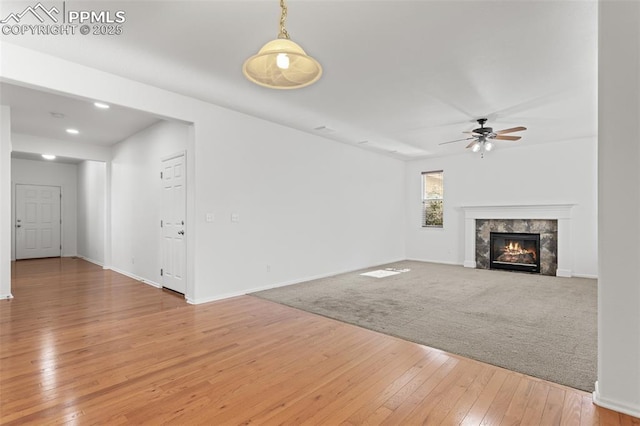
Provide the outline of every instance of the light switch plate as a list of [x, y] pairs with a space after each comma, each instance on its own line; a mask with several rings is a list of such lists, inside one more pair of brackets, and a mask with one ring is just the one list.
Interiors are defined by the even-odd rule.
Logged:
[[206, 213], [206, 217], [205, 218], [206, 222], [213, 222], [214, 220], [214, 214], [212, 213]]

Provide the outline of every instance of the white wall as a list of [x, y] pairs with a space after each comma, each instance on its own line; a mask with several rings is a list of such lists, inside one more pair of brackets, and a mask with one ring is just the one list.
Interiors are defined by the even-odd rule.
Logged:
[[[251, 289], [275, 286], [375, 265], [404, 258], [404, 166], [403, 162], [247, 116], [230, 112], [222, 112], [215, 117], [217, 138], [199, 146], [197, 170], [197, 197], [201, 202], [196, 219], [203, 219], [207, 211], [215, 214], [215, 221], [198, 228], [199, 256], [206, 260], [208, 266], [198, 269], [196, 302], [226, 295], [238, 294]], [[231, 213], [239, 213], [239, 223], [231, 223]]]
[[[12, 167], [11, 171], [12, 179], [12, 200], [14, 200], [15, 184], [26, 184], [60, 186], [62, 191], [62, 248], [62, 256], [75, 256], [77, 252], [77, 166], [73, 164], [17, 159], [12, 159]], [[12, 227], [12, 235], [11, 258], [15, 260], [15, 234]], [[15, 223], [15, 208], [12, 208], [11, 224]]]
[[599, 254], [600, 276], [598, 283], [598, 376], [594, 400], [597, 404], [640, 417], [640, 151], [640, 45], [640, 2], [625, 2], [603, 1], [599, 3], [599, 160], [599, 221], [598, 226], [600, 239]]
[[11, 262], [12, 256], [11, 252], [13, 223], [11, 215], [11, 153], [12, 149], [11, 138], [11, 131], [10, 108], [6, 106], [0, 106], [0, 299], [11, 298]]
[[106, 162], [84, 161], [77, 166], [78, 179], [77, 214], [77, 255], [104, 267], [105, 261], [104, 253], [105, 249], [106, 203]]
[[114, 146], [112, 152], [111, 175], [111, 224], [112, 247], [111, 268], [157, 285], [161, 284], [160, 270], [161, 266], [160, 225], [161, 186], [160, 171], [162, 158], [186, 150], [190, 126], [176, 122], [163, 121], [139, 132]]
[[[484, 158], [467, 150], [458, 155], [407, 162], [406, 173], [406, 197], [407, 219], [406, 230], [407, 258], [414, 259], [459, 264], [464, 262], [464, 213], [459, 206], [488, 205], [575, 204], [572, 210], [571, 231], [574, 255], [573, 274], [594, 277], [598, 275], [597, 263], [597, 144], [593, 138], [566, 142], [530, 145], [523, 141], [521, 146], [502, 149], [498, 148], [486, 154]], [[442, 229], [421, 227], [421, 172], [444, 169], [444, 194], [445, 200], [444, 225]]]
[[[204, 248], [196, 254], [207, 260], [202, 275], [195, 278], [197, 294], [190, 300], [200, 302], [256, 289], [275, 286], [404, 258], [403, 231], [404, 208], [402, 188], [404, 177], [402, 162], [229, 111], [217, 119], [220, 143], [211, 142], [201, 147], [198, 156], [196, 185], [204, 210], [197, 216], [196, 223], [204, 220], [207, 213], [213, 213], [215, 220], [199, 229], [187, 224], [187, 238], [198, 238]], [[112, 170], [112, 268], [154, 283], [160, 283], [160, 182], [158, 174], [161, 158], [184, 149], [187, 126], [174, 123], [165, 123], [152, 127], [117, 145], [113, 151]], [[239, 214], [240, 222], [231, 222], [231, 213]]]

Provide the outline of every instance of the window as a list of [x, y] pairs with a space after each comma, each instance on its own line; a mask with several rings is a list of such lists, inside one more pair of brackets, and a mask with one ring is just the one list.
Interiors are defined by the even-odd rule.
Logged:
[[422, 199], [423, 203], [422, 222], [422, 227], [443, 227], [443, 170], [438, 171], [422, 172]]

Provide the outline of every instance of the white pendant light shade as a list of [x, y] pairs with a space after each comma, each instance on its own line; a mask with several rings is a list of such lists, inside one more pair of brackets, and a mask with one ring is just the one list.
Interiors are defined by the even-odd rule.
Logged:
[[246, 60], [243, 66], [243, 72], [246, 78], [259, 85], [266, 87], [280, 89], [294, 89], [307, 86], [317, 81], [322, 76], [322, 67], [315, 59], [307, 55], [303, 49], [296, 43], [286, 38], [278, 38], [265, 44], [257, 54]]
[[322, 68], [316, 60], [305, 53], [301, 46], [290, 40], [289, 34], [285, 28], [285, 22], [287, 15], [287, 8], [284, 0], [280, 0], [281, 13], [280, 22], [280, 31], [277, 38], [265, 44], [257, 54], [246, 60], [243, 66], [243, 73], [247, 79], [261, 86], [278, 89], [295, 89], [307, 86], [317, 81], [322, 76]]

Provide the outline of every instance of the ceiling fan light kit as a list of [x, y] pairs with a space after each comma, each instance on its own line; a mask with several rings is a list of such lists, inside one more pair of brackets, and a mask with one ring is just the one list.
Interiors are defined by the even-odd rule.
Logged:
[[278, 89], [295, 89], [305, 87], [318, 81], [322, 74], [322, 67], [315, 59], [307, 55], [301, 46], [291, 40], [285, 26], [287, 10], [284, 0], [280, 0], [281, 13], [280, 24], [280, 31], [278, 38], [267, 43], [254, 55], [246, 60], [243, 66], [243, 73], [248, 80], [263, 87]]
[[484, 153], [492, 150], [494, 146], [493, 140], [498, 140], [517, 141], [521, 139], [521, 136], [509, 136], [505, 134], [526, 130], [526, 127], [520, 126], [512, 128], [495, 131], [490, 127], [483, 127], [487, 120], [485, 117], [477, 120], [480, 126], [472, 131], [462, 133], [471, 133], [472, 136], [467, 138], [441, 143], [438, 145], [442, 145], [462, 141], [473, 140], [465, 147], [470, 149], [475, 153], [480, 152], [483, 159]]

